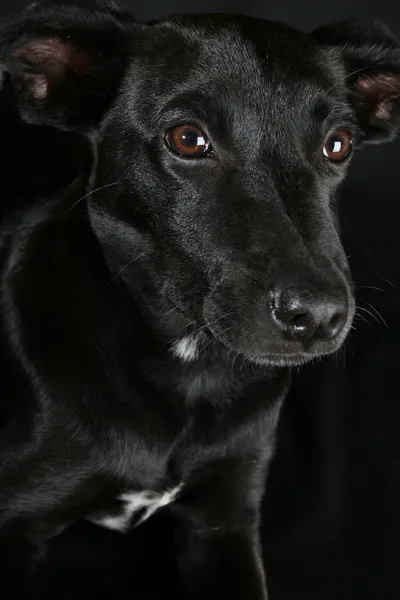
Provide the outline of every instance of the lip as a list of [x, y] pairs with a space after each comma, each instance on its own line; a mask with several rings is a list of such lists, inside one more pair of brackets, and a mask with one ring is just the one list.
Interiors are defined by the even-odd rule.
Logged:
[[298, 367], [322, 358], [326, 356], [331, 356], [335, 354], [339, 351], [346, 336], [339, 336], [344, 339], [339, 339], [335, 348], [327, 348], [323, 350], [313, 351], [295, 352], [291, 353], [285, 352], [268, 352], [257, 354], [248, 352], [242, 348], [233, 348], [226, 340], [222, 340], [218, 335], [210, 331], [212, 338], [229, 350], [233, 350], [245, 358], [250, 363], [260, 366], [283, 367]]
[[264, 355], [255, 356], [249, 355], [244, 355], [249, 362], [262, 366], [281, 367], [281, 368], [296, 367], [312, 362], [314, 360], [323, 357], [319, 354], [266, 354]]
[[243, 355], [249, 362], [264, 366], [287, 367], [298, 367], [326, 357], [335, 355], [339, 352], [347, 335], [342, 335], [340, 338], [334, 348], [328, 348], [321, 350], [321, 348], [309, 351], [288, 353], [284, 352], [267, 352], [258, 354], [254, 354], [246, 352], [242, 352]]

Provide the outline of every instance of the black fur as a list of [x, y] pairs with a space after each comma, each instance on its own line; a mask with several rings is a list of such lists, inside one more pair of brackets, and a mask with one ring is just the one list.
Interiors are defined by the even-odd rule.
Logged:
[[[114, 511], [116, 498], [127, 490], [161, 492], [181, 485], [179, 496], [169, 509], [176, 522], [177, 555], [183, 584], [190, 600], [266, 600], [267, 594], [258, 536], [259, 513], [280, 407], [290, 383], [290, 367], [338, 350], [350, 329], [355, 308], [350, 275], [338, 232], [334, 197], [351, 158], [333, 164], [323, 155], [324, 138], [334, 130], [348, 131], [355, 149], [364, 142], [391, 138], [397, 132], [400, 112], [400, 48], [381, 24], [350, 22], [305, 35], [279, 24], [237, 16], [176, 17], [159, 23], [140, 24], [111, 2], [37, 2], [20, 17], [3, 23], [0, 30], [0, 65], [5, 81], [10, 78], [20, 113], [26, 122], [80, 132], [90, 144], [91, 158], [65, 193], [8, 211], [1, 229], [0, 584], [2, 598], [31, 598], [33, 566], [43, 555], [47, 541], [76, 520]], [[193, 123], [207, 133], [214, 151], [205, 157], [192, 160], [172, 153], [164, 136], [174, 125]], [[179, 340], [194, 340], [190, 356], [179, 357]]]

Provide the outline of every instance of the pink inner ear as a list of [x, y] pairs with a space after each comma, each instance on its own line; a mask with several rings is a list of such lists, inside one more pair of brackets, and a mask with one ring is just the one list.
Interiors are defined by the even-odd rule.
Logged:
[[70, 70], [79, 75], [84, 75], [89, 66], [90, 60], [89, 55], [80, 48], [69, 42], [56, 38], [48, 38], [30, 42], [17, 49], [15, 56], [23, 59], [34, 66], [39, 71], [37, 75], [28, 76], [33, 85], [32, 92], [36, 98], [44, 98], [48, 93], [53, 83], [61, 80]]
[[48, 91], [48, 85], [46, 77], [43, 75], [29, 75], [29, 79], [31, 84], [31, 88], [33, 97], [38, 100], [43, 100], [47, 97]]
[[361, 77], [355, 82], [357, 88], [371, 108], [371, 111], [374, 117], [380, 119], [389, 119], [393, 106], [392, 100], [400, 96], [400, 75], [382, 73], [384, 74], [369, 75]]

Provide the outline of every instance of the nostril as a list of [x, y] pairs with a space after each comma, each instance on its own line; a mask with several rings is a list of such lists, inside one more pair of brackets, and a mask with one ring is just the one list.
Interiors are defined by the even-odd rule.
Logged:
[[305, 310], [301, 310], [298, 308], [292, 312], [288, 311], [284, 320], [285, 328], [286, 332], [293, 336], [300, 338], [310, 338], [313, 334], [315, 330], [315, 324], [313, 320], [312, 316], [309, 312]]
[[332, 329], [336, 329], [340, 325], [343, 320], [343, 315], [339, 313], [337, 313], [337, 314], [333, 316], [329, 324]]
[[304, 323], [304, 321], [307, 321], [309, 317], [308, 316], [307, 312], [303, 312], [296, 314], [290, 319], [293, 323], [293, 324], [300, 325]]
[[341, 331], [345, 324], [346, 318], [346, 313], [338, 311], [326, 322], [325, 327], [322, 323], [323, 334], [328, 338], [332, 338], [338, 335], [339, 332]]
[[274, 320], [281, 330], [283, 332], [288, 335], [290, 339], [297, 338], [308, 338], [312, 336], [315, 330], [315, 325], [312, 314], [303, 306], [299, 303], [294, 301], [290, 302], [286, 297], [285, 302], [280, 302], [273, 311]]
[[301, 330], [307, 327], [309, 327], [311, 321], [310, 316], [307, 312], [303, 311], [303, 312], [295, 314], [290, 318], [290, 322], [292, 326], [299, 330]]
[[288, 288], [282, 292], [276, 294], [271, 308], [273, 317], [276, 324], [285, 337], [293, 341], [297, 340], [307, 345], [315, 341], [326, 341], [334, 339], [338, 335], [345, 325], [347, 317], [347, 311], [345, 303], [340, 299], [329, 299], [323, 294], [307, 289]]

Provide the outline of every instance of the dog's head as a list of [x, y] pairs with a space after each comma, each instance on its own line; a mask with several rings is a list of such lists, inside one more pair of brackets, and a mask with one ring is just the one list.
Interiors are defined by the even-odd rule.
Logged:
[[120, 278], [127, 282], [138, 275], [135, 267], [144, 260], [159, 293], [191, 324], [175, 348], [186, 360], [195, 357], [199, 332], [256, 361], [271, 364], [298, 364], [310, 358], [337, 350], [347, 335], [355, 312], [350, 274], [338, 232], [334, 198], [355, 150], [364, 143], [393, 138], [400, 122], [400, 46], [380, 23], [346, 22], [305, 35], [278, 24], [252, 18], [223, 16], [179, 17], [157, 23], [139, 24], [115, 5], [106, 1], [65, 3], [54, 1], [34, 4], [20, 19], [5, 24], [1, 32], [1, 65], [12, 77], [21, 113], [27, 121], [80, 131], [91, 138], [96, 158], [90, 182], [92, 193], [87, 200], [93, 228]]

